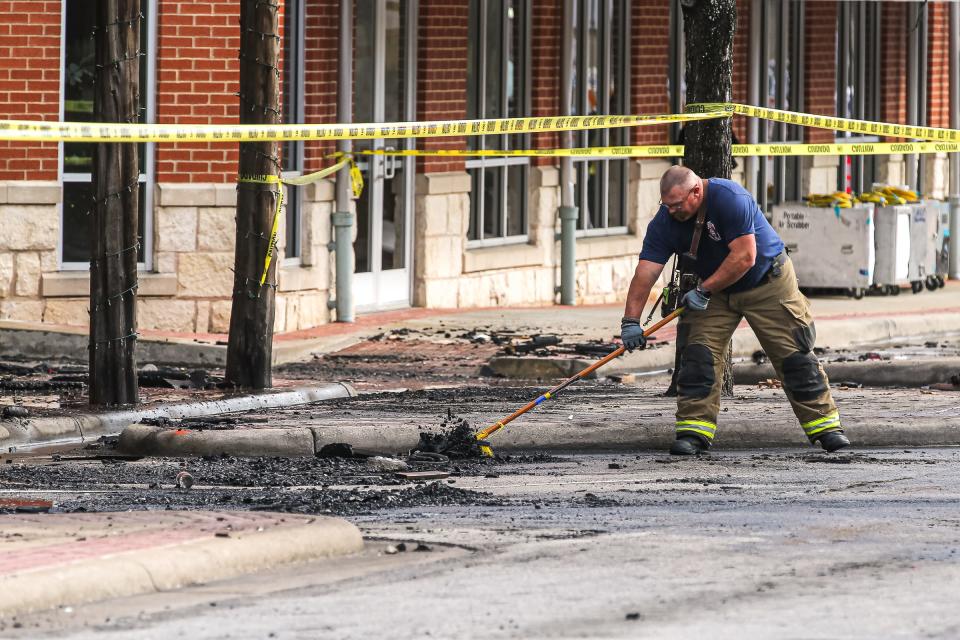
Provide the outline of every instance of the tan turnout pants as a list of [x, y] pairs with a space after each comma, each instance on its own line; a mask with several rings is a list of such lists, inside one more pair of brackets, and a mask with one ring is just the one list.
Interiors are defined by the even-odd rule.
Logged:
[[716, 431], [722, 381], [724, 356], [733, 333], [742, 318], [746, 318], [771, 362], [805, 434], [812, 442], [825, 431], [842, 430], [838, 411], [830, 392], [827, 376], [814, 353], [815, 329], [809, 302], [800, 291], [791, 261], [787, 258], [778, 277], [769, 274], [766, 281], [753, 289], [737, 293], [713, 293], [706, 311], [683, 313], [678, 329], [678, 341], [686, 334], [686, 347], [682, 350], [680, 370], [677, 378], [678, 404], [676, 419], [677, 436], [696, 434], [712, 442]]

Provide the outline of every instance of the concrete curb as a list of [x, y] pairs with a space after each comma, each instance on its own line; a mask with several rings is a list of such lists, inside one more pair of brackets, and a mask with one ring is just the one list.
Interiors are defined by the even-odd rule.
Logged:
[[206, 456], [226, 454], [243, 457], [272, 456], [289, 457], [314, 456], [314, 435], [307, 428], [274, 428], [200, 431], [169, 429], [142, 424], [134, 424], [126, 427], [121, 433], [118, 445], [119, 451], [130, 455], [171, 456], [177, 457], [190, 456]]
[[[675, 429], [669, 421], [654, 425], [612, 425], [606, 422], [581, 420], [574, 424], [560, 422], [551, 424], [533, 423], [512, 425], [491, 437], [490, 441], [496, 451], [631, 450], [666, 449], [675, 438]], [[864, 447], [901, 446], [948, 446], [960, 444], [960, 418], [948, 419], [913, 419], [909, 425], [891, 421], [873, 421], [868, 425], [844, 427], [855, 445]], [[728, 449], [766, 447], [810, 447], [809, 442], [795, 423], [784, 424], [781, 419], [749, 419], [721, 426], [715, 444], [716, 449]], [[314, 428], [316, 449], [333, 442], [346, 442], [358, 449], [387, 454], [410, 451], [419, 441], [420, 428], [393, 425], [388, 427]]]
[[[172, 435], [173, 431], [145, 425], [132, 425], [121, 435], [121, 450], [132, 455], [180, 456], [224, 454], [242, 456], [273, 455], [264, 452], [290, 446], [294, 456], [312, 455], [329, 443], [349, 443], [357, 450], [386, 455], [406, 454], [417, 445], [421, 429], [413, 425], [311, 427], [314, 441], [311, 452], [302, 445], [302, 429], [262, 429], [256, 438], [244, 436], [242, 431], [198, 432], [192, 434], [189, 446]], [[512, 425], [490, 438], [496, 452], [541, 451], [626, 451], [667, 449], [676, 435], [669, 421], [647, 425], [621, 425], [582, 420], [575, 424], [561, 422], [549, 424], [535, 423]], [[960, 419], [918, 418], [907, 424], [891, 420], [871, 421], [870, 425], [845, 427], [856, 447], [911, 446], [955, 446], [960, 444]], [[765, 419], [749, 419], [721, 426], [714, 448], [718, 450], [765, 447], [810, 447], [808, 441], [794, 422], [787, 424], [777, 418]], [[287, 442], [297, 442], [296, 449]]]
[[316, 515], [307, 525], [278, 527], [261, 531], [247, 531], [224, 538], [211, 537], [200, 541], [166, 546], [149, 553], [139, 550], [99, 557], [71, 564], [0, 576], [0, 617], [50, 608], [175, 589], [203, 583], [231, 578], [288, 564], [310, 561], [357, 552], [363, 549], [363, 538], [357, 527], [342, 519]]
[[[960, 374], [960, 358], [933, 358], [894, 361], [828, 362], [822, 364], [832, 384], [843, 382], [853, 382], [868, 386], [886, 386], [919, 387], [942, 382], [948, 382], [951, 376]], [[761, 365], [749, 363], [740, 363], [733, 366], [735, 384], [755, 384], [762, 380], [776, 377], [773, 367], [769, 363]]]
[[254, 395], [245, 395], [209, 401], [159, 406], [147, 409], [136, 409], [72, 416], [61, 416], [0, 420], [0, 447], [8, 447], [17, 445], [69, 441], [82, 442], [105, 435], [116, 435], [129, 425], [140, 422], [144, 419], [165, 418], [175, 419], [208, 416], [234, 412], [299, 405], [332, 399], [357, 396], [357, 392], [348, 383], [331, 383], [323, 385], [303, 387]]
[[[925, 315], [913, 314], [909, 315], [826, 320], [817, 322], [817, 345], [834, 349], [873, 345], [916, 336], [942, 336], [960, 333], [960, 313], [931, 313]], [[529, 379], [541, 379], [569, 377], [585, 369], [596, 360], [581, 358], [550, 358], [503, 356], [492, 358], [488, 365], [494, 374], [508, 378]], [[671, 340], [668, 346], [629, 353], [609, 363], [596, 373], [600, 376], [672, 368], [674, 364], [674, 351]], [[762, 347], [749, 327], [736, 330], [732, 341], [734, 357], [748, 357]]]

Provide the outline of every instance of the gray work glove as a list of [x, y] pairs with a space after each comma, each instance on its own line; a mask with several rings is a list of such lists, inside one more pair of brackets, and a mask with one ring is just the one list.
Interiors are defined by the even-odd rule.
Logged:
[[699, 284], [696, 288], [686, 293], [682, 300], [682, 306], [692, 311], [705, 311], [709, 303], [710, 297], [710, 292], [703, 290]]
[[639, 319], [636, 318], [624, 317], [621, 323], [621, 338], [624, 345], [631, 352], [635, 349], [644, 349], [647, 344], [647, 339], [644, 335]]

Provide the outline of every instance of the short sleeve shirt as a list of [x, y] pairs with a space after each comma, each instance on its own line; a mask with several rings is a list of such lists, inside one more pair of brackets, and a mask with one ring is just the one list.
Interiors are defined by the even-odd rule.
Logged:
[[[754, 266], [736, 282], [724, 290], [730, 293], [748, 290], [756, 286], [772, 265], [774, 258], [783, 251], [784, 245], [749, 192], [737, 183], [726, 179], [711, 178], [708, 182], [705, 222], [697, 254], [695, 270], [702, 280], [711, 276], [729, 254], [729, 243], [742, 236], [750, 234], [756, 236], [757, 256]], [[689, 250], [695, 226], [695, 217], [683, 222], [676, 221], [663, 205], [648, 226], [640, 255], [641, 259], [665, 265], [673, 254], [681, 255]]]

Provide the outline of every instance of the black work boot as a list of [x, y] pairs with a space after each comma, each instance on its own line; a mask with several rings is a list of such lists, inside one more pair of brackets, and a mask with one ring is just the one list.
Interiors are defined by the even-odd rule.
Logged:
[[705, 439], [699, 436], [690, 434], [688, 435], [678, 436], [670, 448], [670, 454], [687, 456], [692, 455], [702, 455], [708, 452], [709, 444]]
[[826, 452], [833, 452], [850, 445], [849, 439], [844, 435], [842, 431], [836, 430], [824, 432], [816, 439]]

